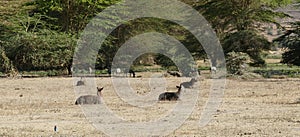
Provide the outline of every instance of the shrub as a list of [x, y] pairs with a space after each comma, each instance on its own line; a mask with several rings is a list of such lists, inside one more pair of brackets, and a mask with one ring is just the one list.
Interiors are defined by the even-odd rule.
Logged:
[[239, 52], [231, 52], [227, 54], [226, 64], [227, 68], [227, 70], [230, 74], [239, 75], [243, 75], [245, 70], [246, 65], [245, 65], [247, 60], [249, 60], [249, 56], [247, 54]]

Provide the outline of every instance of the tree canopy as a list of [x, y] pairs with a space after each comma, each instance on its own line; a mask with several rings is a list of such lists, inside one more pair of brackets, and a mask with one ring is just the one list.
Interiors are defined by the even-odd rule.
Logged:
[[274, 11], [273, 9], [281, 5], [285, 5], [291, 2], [290, 0], [283, 0], [281, 1], [275, 0], [215, 0], [208, 0], [199, 4], [195, 6], [199, 11], [203, 13], [206, 18], [210, 21], [218, 35], [222, 43], [224, 49], [226, 53], [233, 51], [241, 52], [246, 53], [250, 56], [253, 61], [253, 64], [259, 66], [265, 63], [261, 57], [260, 58], [260, 53], [264, 50], [270, 49], [271, 43], [267, 41], [265, 37], [260, 34], [259, 30], [259, 26], [264, 23], [273, 23], [279, 25], [276, 21], [274, 17], [283, 17], [287, 16], [283, 13]]
[[[84, 29], [93, 17], [106, 8], [121, 1], [122, 0], [37, 0], [33, 1], [29, 0], [13, 0], [9, 1], [1, 1], [0, 12], [0, 71], [11, 74], [12, 70], [20, 71], [43, 70], [67, 70], [70, 74], [70, 68], [72, 64], [74, 52], [79, 38]], [[193, 7], [201, 13], [211, 24], [220, 40], [227, 57], [230, 58], [232, 52], [240, 52], [248, 54], [252, 61], [252, 65], [260, 66], [264, 66], [265, 62], [261, 56], [262, 52], [270, 49], [273, 43], [267, 40], [261, 33], [261, 25], [272, 23], [281, 26], [276, 20], [277, 17], [286, 17], [287, 15], [281, 12], [276, 12], [276, 8], [290, 4], [293, 0], [191, 0], [180, 0]], [[171, 21], [151, 17], [147, 18], [142, 18], [129, 21], [116, 28], [109, 36], [99, 50], [97, 57], [96, 68], [102, 69], [111, 67], [112, 60], [117, 51], [126, 41], [135, 36], [147, 32], [160, 32], [174, 37], [186, 46], [195, 59], [200, 59], [207, 58], [204, 50], [201, 45], [193, 35], [181, 26]], [[281, 44], [288, 49], [283, 55], [283, 63], [299, 64], [298, 57], [299, 59], [299, 24], [292, 24], [296, 27], [289, 31], [278, 39]], [[152, 56], [158, 64], [167, 67], [175, 64], [165, 56], [153, 54], [142, 55], [138, 60]], [[105, 29], [110, 28], [114, 25], [110, 21], [103, 24], [94, 24]], [[119, 17], [112, 15], [106, 17], [115, 19]], [[139, 63], [139, 60], [134, 63]]]
[[284, 47], [286, 51], [282, 54], [282, 63], [288, 64], [292, 65], [291, 64], [295, 65], [300, 66], [300, 22], [296, 22], [291, 24], [293, 29], [286, 31], [288, 32], [275, 40], [277, 42]]

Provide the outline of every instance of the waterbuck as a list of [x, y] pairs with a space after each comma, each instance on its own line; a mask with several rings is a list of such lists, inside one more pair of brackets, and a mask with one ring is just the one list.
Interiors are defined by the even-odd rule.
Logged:
[[102, 93], [101, 92], [103, 89], [103, 87], [99, 88], [98, 86], [97, 88], [97, 96], [93, 95], [87, 95], [81, 96], [76, 100], [75, 105], [91, 104], [100, 104], [101, 102]]
[[175, 86], [179, 89], [178, 90], [177, 92], [165, 92], [159, 95], [159, 96], [158, 100], [161, 101], [165, 101], [166, 100], [171, 101], [175, 100], [174, 101], [178, 100], [181, 92], [184, 88], [185, 87], [179, 86]]
[[194, 78], [193, 78], [188, 82], [184, 82], [179, 85], [182, 86], [186, 88], [193, 88], [193, 87], [195, 83], [196, 82], [198, 81]]
[[82, 80], [82, 76], [81, 79], [78, 81], [77, 82], [76, 86], [80, 86], [84, 85], [84, 81]]

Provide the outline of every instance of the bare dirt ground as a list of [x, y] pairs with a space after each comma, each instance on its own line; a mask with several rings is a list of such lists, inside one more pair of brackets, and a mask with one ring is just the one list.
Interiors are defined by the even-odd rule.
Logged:
[[[208, 124], [201, 128], [197, 124], [207, 100], [210, 89], [211, 79], [203, 78], [198, 84], [200, 84], [199, 100], [193, 112], [181, 127], [171, 133], [169, 136], [254, 136], [300, 136], [300, 79], [266, 79], [240, 80], [226, 79], [226, 88], [222, 103]], [[74, 91], [74, 83], [73, 78], [34, 78], [12, 79], [0, 79], [0, 91], [1, 95], [0, 106], [0, 136], [93, 136], [107, 136], [103, 133], [92, 126], [92, 125], [86, 118], [80, 107], [74, 104], [77, 97]], [[111, 78], [96, 78], [96, 85], [105, 87], [103, 91], [103, 97], [106, 101], [108, 107], [116, 113], [130, 120], [139, 119], [144, 121], [161, 117], [175, 102], [157, 102], [163, 109], [156, 109], [152, 108], [146, 109], [146, 113], [136, 114], [132, 107], [118, 99], [111, 82]], [[143, 78], [130, 78], [131, 86], [138, 94], [143, 95], [150, 92], [149, 85], [149, 79]], [[179, 78], [166, 78], [167, 90], [176, 91], [175, 86], [180, 83]], [[57, 132], [52, 131], [55, 124], [58, 130]]]

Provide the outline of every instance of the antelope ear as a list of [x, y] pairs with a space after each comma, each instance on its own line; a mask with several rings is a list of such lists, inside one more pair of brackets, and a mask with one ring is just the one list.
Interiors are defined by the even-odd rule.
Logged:
[[99, 88], [98, 86], [97, 89], [98, 91], [102, 91], [104, 87]]

